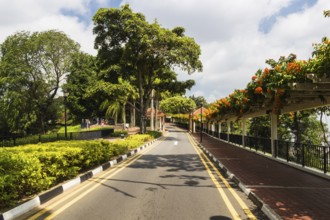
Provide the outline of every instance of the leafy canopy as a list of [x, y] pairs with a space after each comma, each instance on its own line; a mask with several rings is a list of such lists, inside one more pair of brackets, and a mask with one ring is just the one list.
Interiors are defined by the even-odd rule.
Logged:
[[[202, 70], [202, 64], [199, 58], [201, 51], [199, 45], [195, 43], [194, 39], [184, 35], [184, 28], [180, 27], [169, 30], [162, 27], [156, 22], [150, 24], [142, 13], [135, 13], [130, 9], [129, 5], [125, 5], [119, 9], [112, 8], [110, 9], [101, 9], [94, 15], [93, 20], [95, 25], [93, 31], [96, 36], [94, 45], [98, 52], [97, 57], [100, 63], [102, 78], [108, 82], [117, 83], [119, 78], [130, 83], [135, 88], [138, 93], [139, 102], [137, 106], [140, 114], [141, 132], [145, 133], [145, 121], [147, 109], [147, 104], [150, 102], [152, 90], [168, 90], [177, 88], [166, 88], [162, 82], [167, 81], [169, 85], [174, 85], [173, 81], [168, 81], [169, 77], [175, 81], [176, 77], [173, 72], [180, 69], [189, 73]], [[179, 93], [193, 85], [191, 80], [183, 83], [179, 84]]]

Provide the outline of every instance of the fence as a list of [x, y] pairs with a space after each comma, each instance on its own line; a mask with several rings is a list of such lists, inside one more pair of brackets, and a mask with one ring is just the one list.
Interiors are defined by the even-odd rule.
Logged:
[[[279, 158], [284, 159], [288, 162], [293, 162], [302, 165], [303, 167], [307, 166], [308, 167], [315, 168], [324, 172], [325, 173], [330, 172], [330, 148], [326, 146], [320, 146], [308, 144], [298, 143], [279, 140], [275, 140], [274, 144], [275, 148], [275, 157]], [[271, 139], [267, 138], [237, 135], [238, 134], [229, 134], [229, 141], [228, 138], [228, 134], [223, 132], [219, 133], [208, 130], [206, 126], [203, 126], [203, 132], [209, 134], [222, 140], [237, 144], [243, 146], [243, 137], [244, 139], [244, 147], [248, 148], [253, 149], [260, 152], [272, 154], [272, 150], [271, 146], [272, 144]], [[187, 128], [189, 126], [186, 124], [180, 124], [181, 127]], [[196, 126], [197, 131], [200, 132], [200, 126]]]
[[81, 132], [71, 132], [67, 133], [67, 138], [64, 133], [57, 133], [42, 135], [21, 136], [1, 137], [0, 140], [0, 147], [9, 147], [28, 144], [35, 144], [39, 143], [52, 142], [62, 140], [89, 140], [107, 137], [114, 133], [114, 129], [106, 129], [102, 130], [87, 131]]
[[288, 162], [294, 162], [300, 164], [304, 167], [306, 166], [314, 168], [321, 170], [326, 174], [330, 169], [330, 158], [329, 147], [298, 143], [278, 140], [275, 140], [275, 152], [277, 157], [284, 159]]
[[260, 137], [244, 136], [244, 141], [245, 147], [249, 147], [250, 149], [254, 149], [254, 150], [263, 152], [264, 154], [268, 153], [271, 154], [271, 139], [263, 138]]

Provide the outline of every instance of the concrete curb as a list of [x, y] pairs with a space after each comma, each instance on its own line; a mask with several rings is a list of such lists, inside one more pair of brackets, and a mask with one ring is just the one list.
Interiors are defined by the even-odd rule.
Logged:
[[258, 208], [260, 208], [263, 213], [271, 220], [282, 220], [282, 218], [272, 209], [265, 203], [254, 193], [241, 182], [239, 178], [238, 178], [232, 173], [213, 155], [202, 145], [196, 141], [194, 137], [192, 137], [197, 145], [201, 148], [210, 159], [220, 168], [219, 170], [226, 174], [230, 179], [238, 185], [238, 186]]
[[155, 142], [160, 139], [158, 138], [151, 141], [137, 148], [126, 154], [122, 155], [115, 159], [107, 162], [98, 167], [83, 174], [78, 177], [67, 182], [48, 191], [43, 193], [32, 199], [12, 209], [0, 214], [0, 220], [10, 220], [15, 218], [43, 204], [61, 194], [71, 188], [91, 178], [97, 174], [108, 169], [109, 168], [135, 154], [144, 149]]

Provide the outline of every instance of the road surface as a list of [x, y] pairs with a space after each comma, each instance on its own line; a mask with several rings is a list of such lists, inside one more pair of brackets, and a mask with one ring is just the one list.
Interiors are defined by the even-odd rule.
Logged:
[[266, 219], [251, 201], [240, 191], [217, 171], [214, 166], [200, 150], [193, 141], [189, 134], [175, 127], [169, 127], [167, 135], [147, 148], [139, 154], [135, 155], [100, 174], [69, 190], [35, 210], [21, 217], [20, 219], [59, 219], [63, 220], [118, 219], [128, 220], [133, 219], [167, 219], [171, 220], [198, 219], [222, 220], [237, 219]]

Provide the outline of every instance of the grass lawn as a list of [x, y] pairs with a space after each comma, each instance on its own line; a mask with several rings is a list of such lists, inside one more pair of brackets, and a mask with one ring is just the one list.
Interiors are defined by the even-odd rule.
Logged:
[[[109, 126], [93, 125], [91, 128], [87, 129], [88, 128], [81, 129], [81, 126], [79, 125], [76, 125], [72, 126], [67, 126], [67, 131], [68, 133], [75, 132], [87, 131], [100, 130], [108, 129], [113, 128], [113, 126]], [[57, 133], [65, 133], [65, 127], [61, 127], [58, 131]]]

